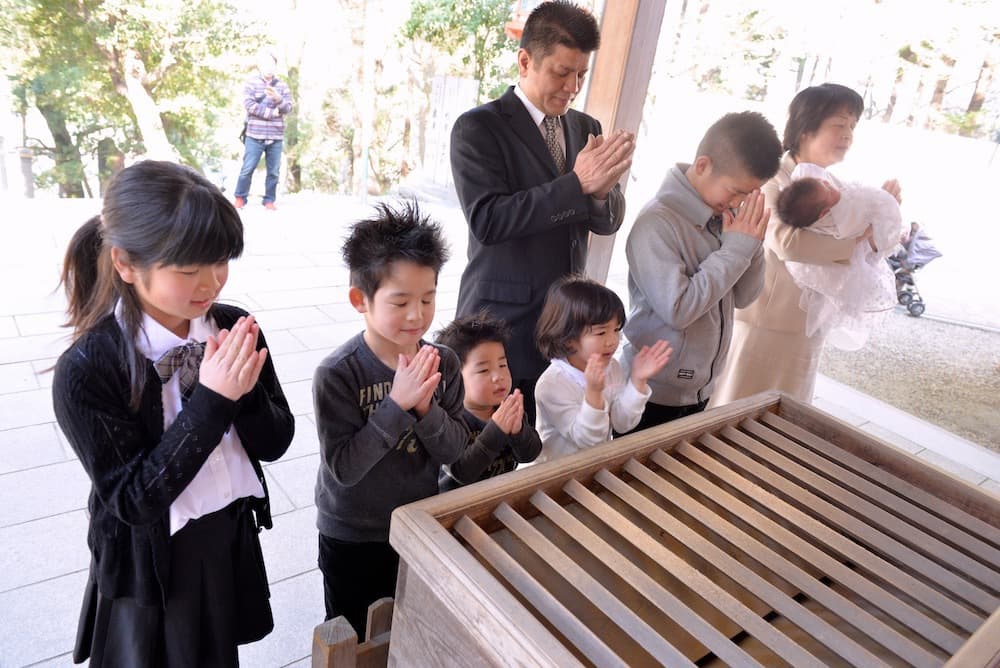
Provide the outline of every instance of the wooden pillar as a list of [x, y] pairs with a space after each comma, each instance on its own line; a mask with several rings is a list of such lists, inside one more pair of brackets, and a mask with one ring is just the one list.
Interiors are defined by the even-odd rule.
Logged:
[[[667, 0], [613, 0], [606, 3], [601, 22], [601, 46], [596, 52], [592, 69], [590, 85], [584, 110], [601, 122], [605, 135], [618, 128], [637, 133], [640, 123]], [[607, 278], [616, 236], [600, 236], [591, 234], [588, 252], [587, 275], [603, 283]], [[626, 171], [620, 182], [622, 189], [626, 188], [628, 176]]]

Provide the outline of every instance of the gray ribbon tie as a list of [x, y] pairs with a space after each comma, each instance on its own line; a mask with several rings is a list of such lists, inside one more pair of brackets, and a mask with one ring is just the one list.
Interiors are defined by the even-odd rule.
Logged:
[[173, 376], [177, 375], [180, 385], [182, 400], [187, 401], [199, 379], [199, 367], [204, 355], [205, 343], [199, 343], [191, 342], [172, 348], [162, 355], [154, 364], [162, 383], [166, 384]]

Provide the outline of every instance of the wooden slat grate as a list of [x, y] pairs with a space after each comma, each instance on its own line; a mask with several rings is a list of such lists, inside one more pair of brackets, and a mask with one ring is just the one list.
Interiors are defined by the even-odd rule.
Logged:
[[582, 661], [593, 665], [818, 666], [944, 665], [1000, 606], [1000, 530], [774, 413], [766, 412], [629, 460], [614, 470], [605, 467], [514, 504], [503, 502], [476, 522], [464, 515], [451, 528], [454, 535]]

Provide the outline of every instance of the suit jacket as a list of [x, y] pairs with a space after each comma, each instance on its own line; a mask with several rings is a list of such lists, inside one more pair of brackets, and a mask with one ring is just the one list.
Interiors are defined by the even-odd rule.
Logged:
[[518, 379], [538, 378], [547, 363], [536, 349], [534, 331], [548, 288], [559, 276], [584, 272], [589, 232], [609, 236], [621, 227], [625, 201], [617, 184], [611, 192], [606, 205], [595, 205], [593, 198], [582, 193], [580, 182], [572, 170], [577, 155], [586, 143], [588, 134], [601, 135], [601, 126], [594, 118], [571, 109], [562, 118], [566, 150], [565, 174], [559, 174], [542, 135], [511, 86], [502, 97], [466, 112], [456, 120], [451, 136], [451, 163], [457, 194], [469, 226], [468, 261], [460, 283], [457, 311], [459, 317], [486, 309], [512, 326], [513, 336], [506, 349], [513, 376]]

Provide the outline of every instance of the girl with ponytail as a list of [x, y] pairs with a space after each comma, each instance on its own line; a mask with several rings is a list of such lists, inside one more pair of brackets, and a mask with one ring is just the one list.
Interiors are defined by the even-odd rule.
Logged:
[[168, 162], [144, 161], [121, 171], [107, 190], [101, 215], [88, 219], [69, 242], [62, 275], [74, 341], [56, 364], [52, 394], [57, 420], [92, 482], [88, 542], [93, 557], [73, 658], [78, 663], [90, 658], [90, 666], [237, 666], [237, 645], [261, 639], [273, 626], [258, 530], [271, 527], [267, 490], [260, 462], [280, 458], [293, 438], [294, 420], [277, 378], [262, 334], [252, 315], [216, 301], [228, 277], [228, 262], [243, 253], [243, 226], [236, 211], [217, 188], [193, 170]]

